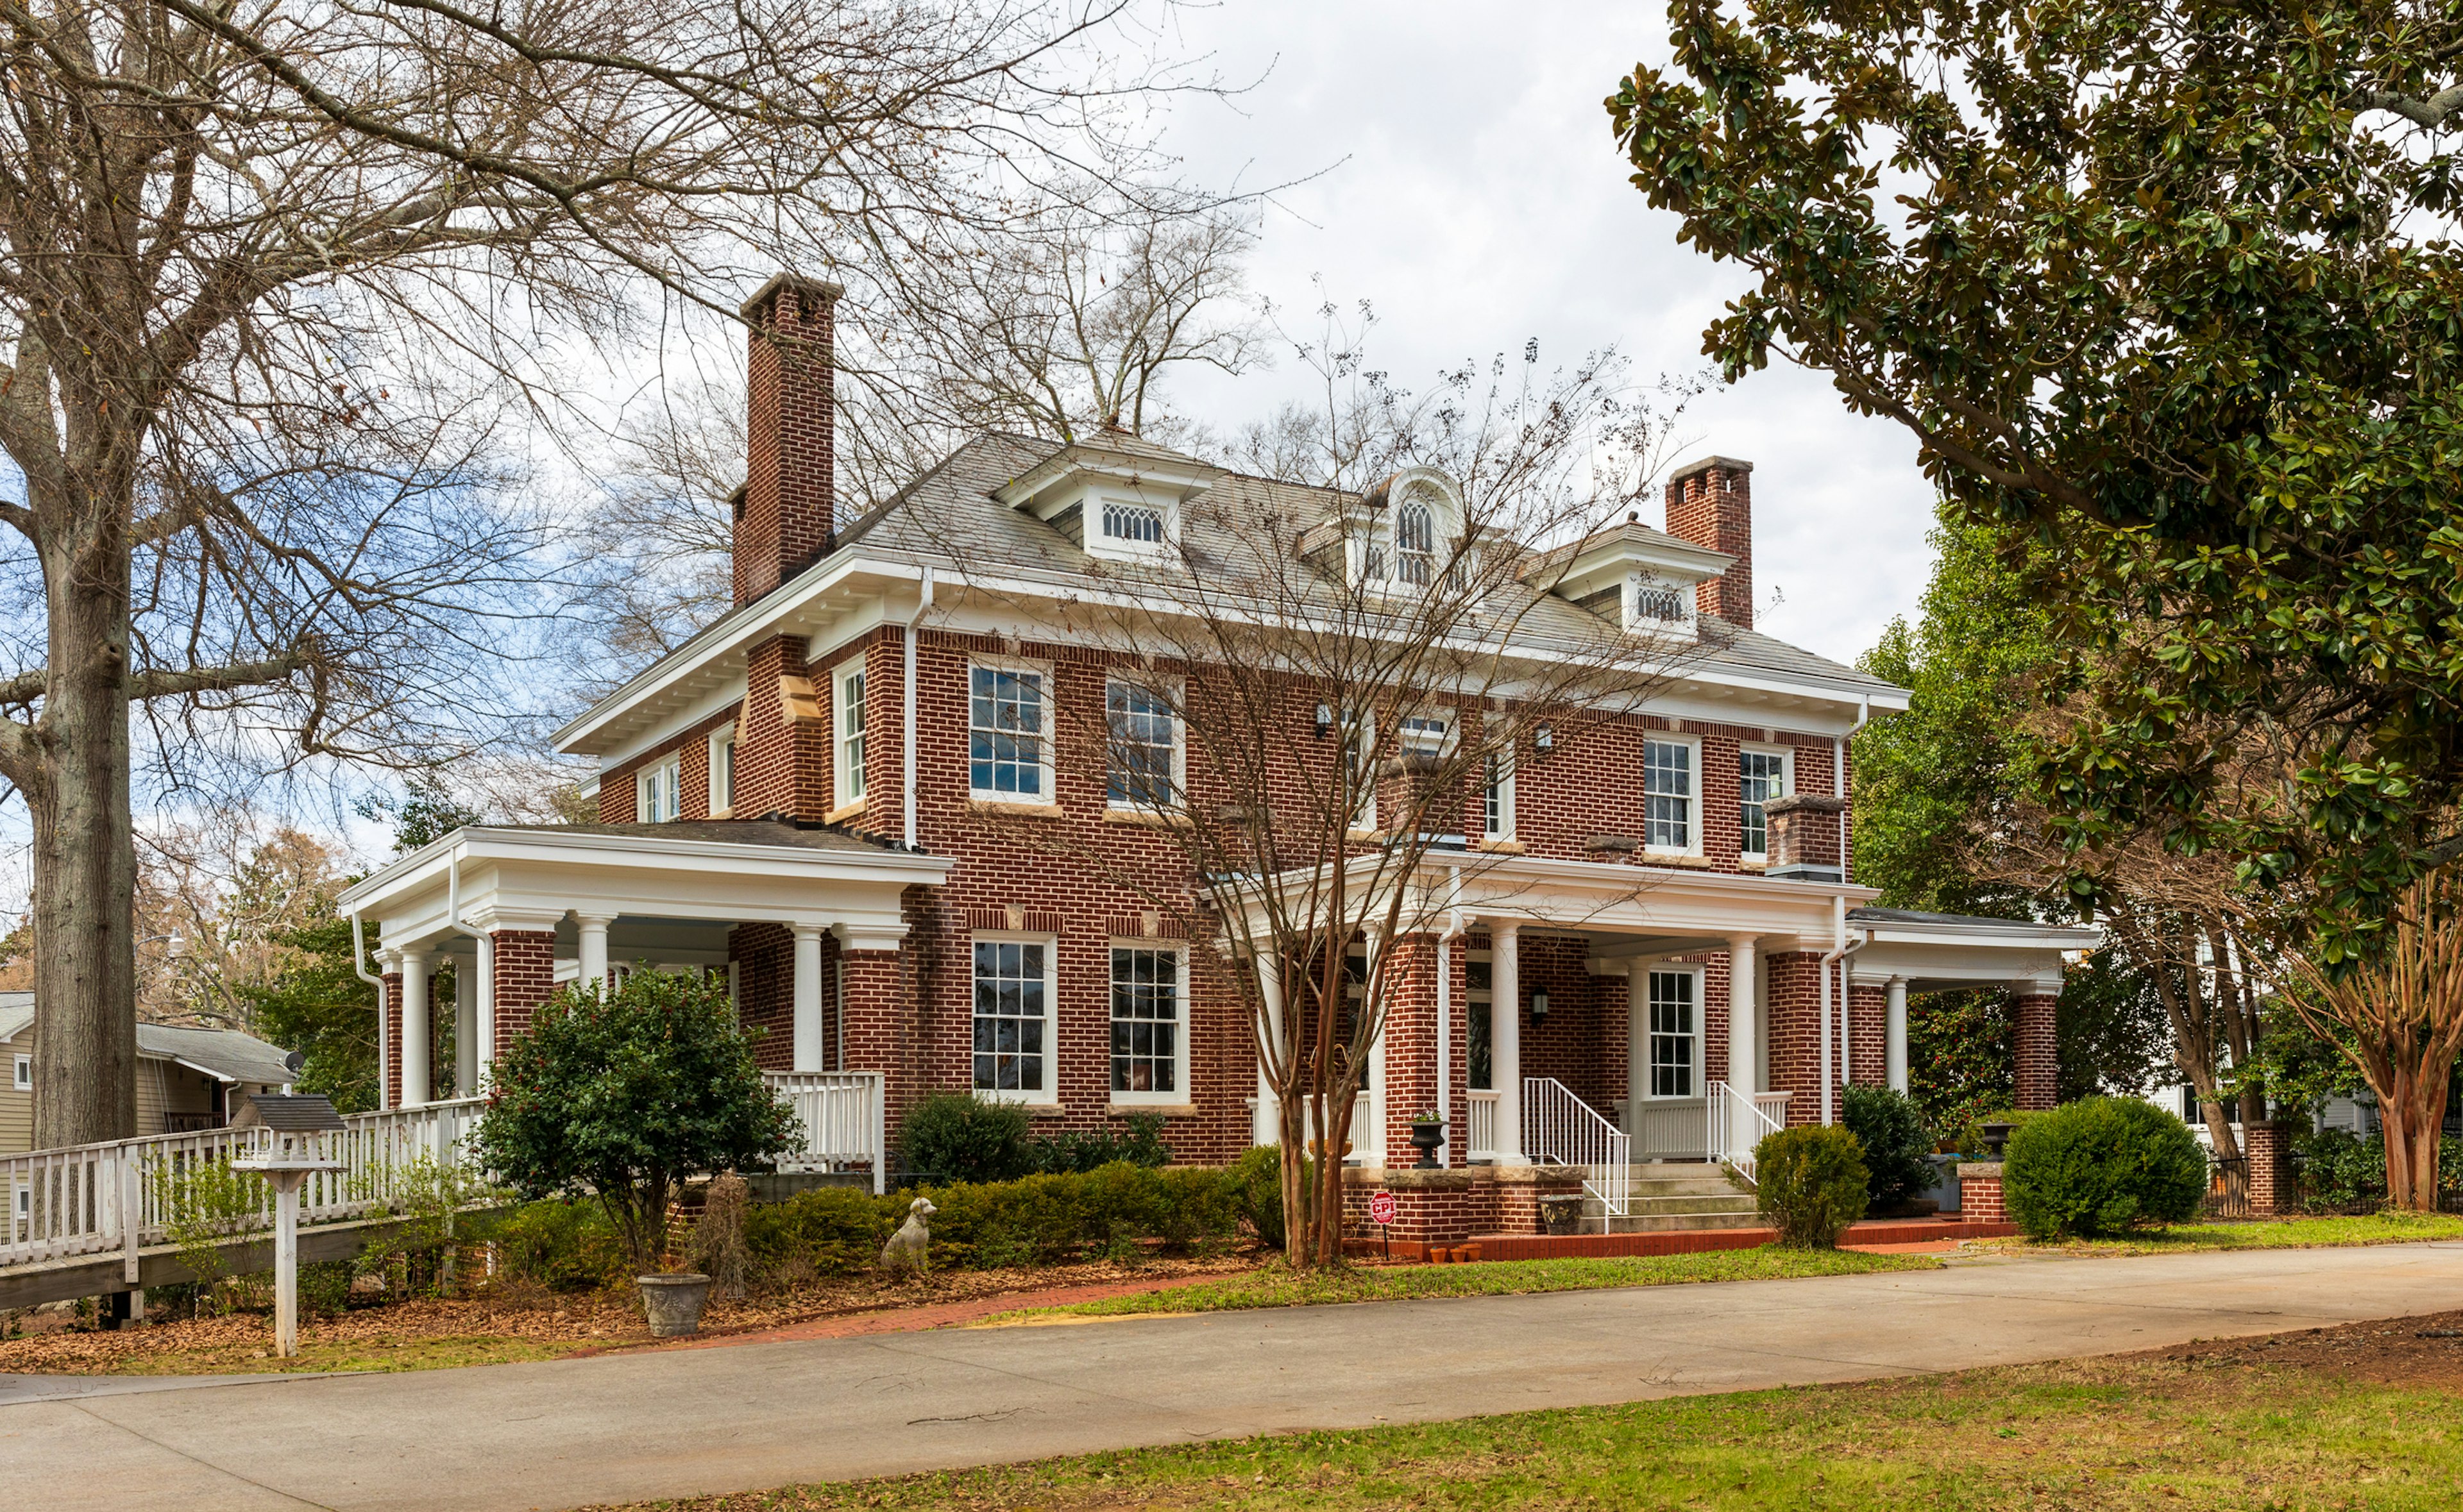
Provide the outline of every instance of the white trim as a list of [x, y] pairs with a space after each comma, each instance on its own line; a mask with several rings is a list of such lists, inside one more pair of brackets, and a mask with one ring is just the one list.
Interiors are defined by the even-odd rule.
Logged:
[[[1057, 1107], [1059, 1103], [1057, 1085], [1060, 1075], [1058, 1028], [1057, 940], [1054, 935], [1029, 932], [971, 931], [969, 937], [969, 984], [970, 1005], [967, 1045], [970, 1087], [978, 1100], [1015, 1103], [1033, 1107]], [[1043, 1087], [1033, 1091], [974, 1088], [972, 1068], [975, 982], [974, 947], [985, 943], [1036, 945], [1043, 947], [1043, 1045], [1040, 1051]]]
[[[1104, 986], [1105, 1002], [1104, 1075], [1110, 1106], [1124, 1108], [1188, 1105], [1194, 1101], [1190, 1082], [1190, 1032], [1191, 998], [1189, 977], [1189, 951], [1184, 941], [1141, 937], [1120, 937], [1107, 941], [1104, 959]], [[1140, 1092], [1112, 1089], [1113, 1068], [1112, 1035], [1114, 990], [1112, 952], [1120, 950], [1144, 950], [1175, 958], [1174, 987], [1175, 1015], [1174, 1089]]]
[[[1055, 669], [1050, 662], [1027, 659], [977, 655], [969, 657], [963, 728], [967, 745], [959, 759], [967, 764], [969, 797], [989, 802], [1057, 804], [1054, 751], [1055, 702]], [[978, 670], [1037, 678], [1039, 722], [1038, 749], [1038, 790], [1032, 792], [975, 788], [972, 774], [973, 679]]]
[[[1178, 679], [1146, 682], [1114, 674], [1105, 677], [1103, 692], [1105, 719], [1104, 766], [1101, 780], [1106, 810], [1120, 812], [1177, 813], [1184, 810], [1187, 788], [1187, 731], [1181, 710], [1185, 697], [1185, 686]], [[1170, 727], [1172, 802], [1163, 806], [1116, 798], [1111, 791], [1111, 754], [1110, 700], [1115, 687], [1158, 698]]]
[[[1703, 743], [1700, 737], [1672, 731], [1646, 731], [1645, 737], [1642, 781], [1644, 799], [1642, 838], [1646, 854], [1679, 857], [1701, 857], [1704, 853], [1704, 801]], [[1648, 775], [1649, 747], [1654, 745], [1681, 745], [1690, 751], [1688, 766], [1690, 787], [1688, 802], [1686, 829], [1688, 843], [1680, 848], [1651, 843]]]
[[[1743, 850], [1742, 799], [1742, 758], [1746, 755], [1777, 755], [1781, 760], [1779, 791], [1771, 798], [1793, 795], [1796, 791], [1795, 748], [1791, 745], [1755, 742], [1741, 742], [1738, 748], [1737, 790], [1740, 859], [1766, 860], [1767, 851]], [[1765, 821], [1765, 841], [1767, 837], [1767, 821]]]
[[[1492, 784], [1488, 779], [1489, 774], [1484, 766], [1481, 790], [1483, 826], [1483, 838], [1492, 842], [1509, 842], [1516, 839], [1516, 784], [1517, 767], [1513, 752], [1500, 750], [1490, 753], [1485, 762], [1495, 765], [1495, 781]], [[1489, 796], [1493, 788], [1499, 795], [1499, 823], [1493, 828], [1488, 821]]]
[[32, 1054], [20, 1053], [13, 1056], [12, 1081], [11, 1086], [14, 1091], [29, 1091], [33, 1090]]
[[[712, 818], [731, 814], [734, 798], [735, 777], [732, 755], [737, 742], [737, 724], [730, 723], [711, 732], [708, 741], [708, 763], [706, 770], [707, 810]], [[720, 778], [722, 764], [726, 770], [723, 803]]]
[[681, 753], [671, 752], [665, 756], [645, 766], [635, 774], [636, 789], [635, 819], [642, 823], [665, 823], [681, 817]]
[[[1706, 1095], [1705, 1060], [1707, 1038], [1707, 972], [1704, 966], [1656, 963], [1646, 966], [1646, 980], [1662, 976], [1684, 976], [1692, 982], [1690, 1091], [1662, 1094], [1654, 1089], [1646, 1091], [1646, 1101], [1698, 1101]], [[1656, 1070], [1656, 1065], [1646, 1053], [1645, 1069], [1646, 1078]], [[1657, 1032], [1649, 1028], [1648, 1002], [1642, 1016], [1646, 1034]]]
[[[830, 671], [831, 704], [833, 807], [842, 807], [867, 798], [869, 773], [864, 765], [863, 740], [868, 733], [869, 719], [864, 701], [869, 690], [866, 657], [861, 651]], [[850, 784], [846, 750], [851, 742], [856, 745], [855, 782]], [[852, 709], [858, 723], [854, 731], [847, 728], [847, 716]], [[848, 699], [849, 683], [855, 684], [854, 701]]]

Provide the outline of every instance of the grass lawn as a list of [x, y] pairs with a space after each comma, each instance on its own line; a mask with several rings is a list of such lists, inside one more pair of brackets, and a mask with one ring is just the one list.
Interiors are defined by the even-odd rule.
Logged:
[[1105, 1454], [988, 1469], [656, 1504], [697, 1512], [752, 1512], [757, 1508], [1002, 1509], [1157, 1507], [1194, 1512], [1295, 1508], [1624, 1508], [2023, 1509], [2184, 1508], [2293, 1512], [2330, 1508], [2450, 1509], [2463, 1493], [2463, 1344], [2418, 1344], [2414, 1319], [2388, 1327], [2410, 1350], [2450, 1349], [2454, 1357], [2386, 1385], [2298, 1350], [2269, 1350], [2254, 1342], [1838, 1387], [1818, 1387]]
[[1169, 1290], [1004, 1314], [987, 1321], [987, 1326], [1061, 1316], [1098, 1317], [1210, 1311], [1428, 1298], [1500, 1295], [1697, 1283], [1843, 1275], [1940, 1268], [1932, 1257], [1789, 1250], [1765, 1247], [1685, 1255], [1602, 1259], [1576, 1258], [1461, 1264], [1359, 1267], [1339, 1272], [1297, 1274], [1276, 1267]]
[[[2085, 1254], [2152, 1254], [2191, 1250], [2350, 1246], [2438, 1240], [2463, 1240], [2463, 1215], [2393, 1212], [2357, 1217], [2326, 1217], [2260, 1221], [2194, 1224], [2119, 1239], [2071, 1242], [2060, 1245], [2027, 1245], [2037, 1249], [2053, 1248]], [[2029, 1243], [2019, 1240], [2003, 1242], [2015, 1245]]]

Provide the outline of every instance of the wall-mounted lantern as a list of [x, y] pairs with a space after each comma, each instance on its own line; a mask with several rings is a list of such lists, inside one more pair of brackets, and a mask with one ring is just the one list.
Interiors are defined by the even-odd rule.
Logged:
[[1549, 1012], [1549, 1003], [1548, 994], [1544, 986], [1532, 991], [1530, 1001], [1530, 1016], [1535, 1025], [1545, 1023]]
[[1333, 712], [1327, 703], [1319, 702], [1316, 707], [1314, 727], [1316, 736], [1320, 739], [1324, 738], [1330, 733], [1334, 720]]
[[1534, 745], [1537, 751], [1543, 756], [1553, 751], [1555, 741], [1555, 736], [1552, 724], [1542, 723], [1534, 731]]

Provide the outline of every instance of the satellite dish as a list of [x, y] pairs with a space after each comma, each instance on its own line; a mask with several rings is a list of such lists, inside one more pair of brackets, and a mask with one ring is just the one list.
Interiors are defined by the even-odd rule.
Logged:
[[294, 1049], [285, 1054], [284, 1065], [294, 1078], [303, 1069], [305, 1061], [304, 1052]]

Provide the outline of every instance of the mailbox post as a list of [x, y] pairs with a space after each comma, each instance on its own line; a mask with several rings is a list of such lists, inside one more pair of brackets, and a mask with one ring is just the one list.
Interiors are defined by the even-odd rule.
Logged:
[[276, 1298], [276, 1354], [287, 1359], [297, 1352], [297, 1231], [302, 1187], [312, 1174], [343, 1170], [345, 1162], [323, 1155], [320, 1135], [344, 1130], [345, 1125], [327, 1096], [308, 1094], [251, 1094], [249, 1114], [237, 1121], [240, 1127], [257, 1126], [248, 1151], [230, 1161], [232, 1170], [262, 1172], [274, 1188], [276, 1207], [274, 1268]]

